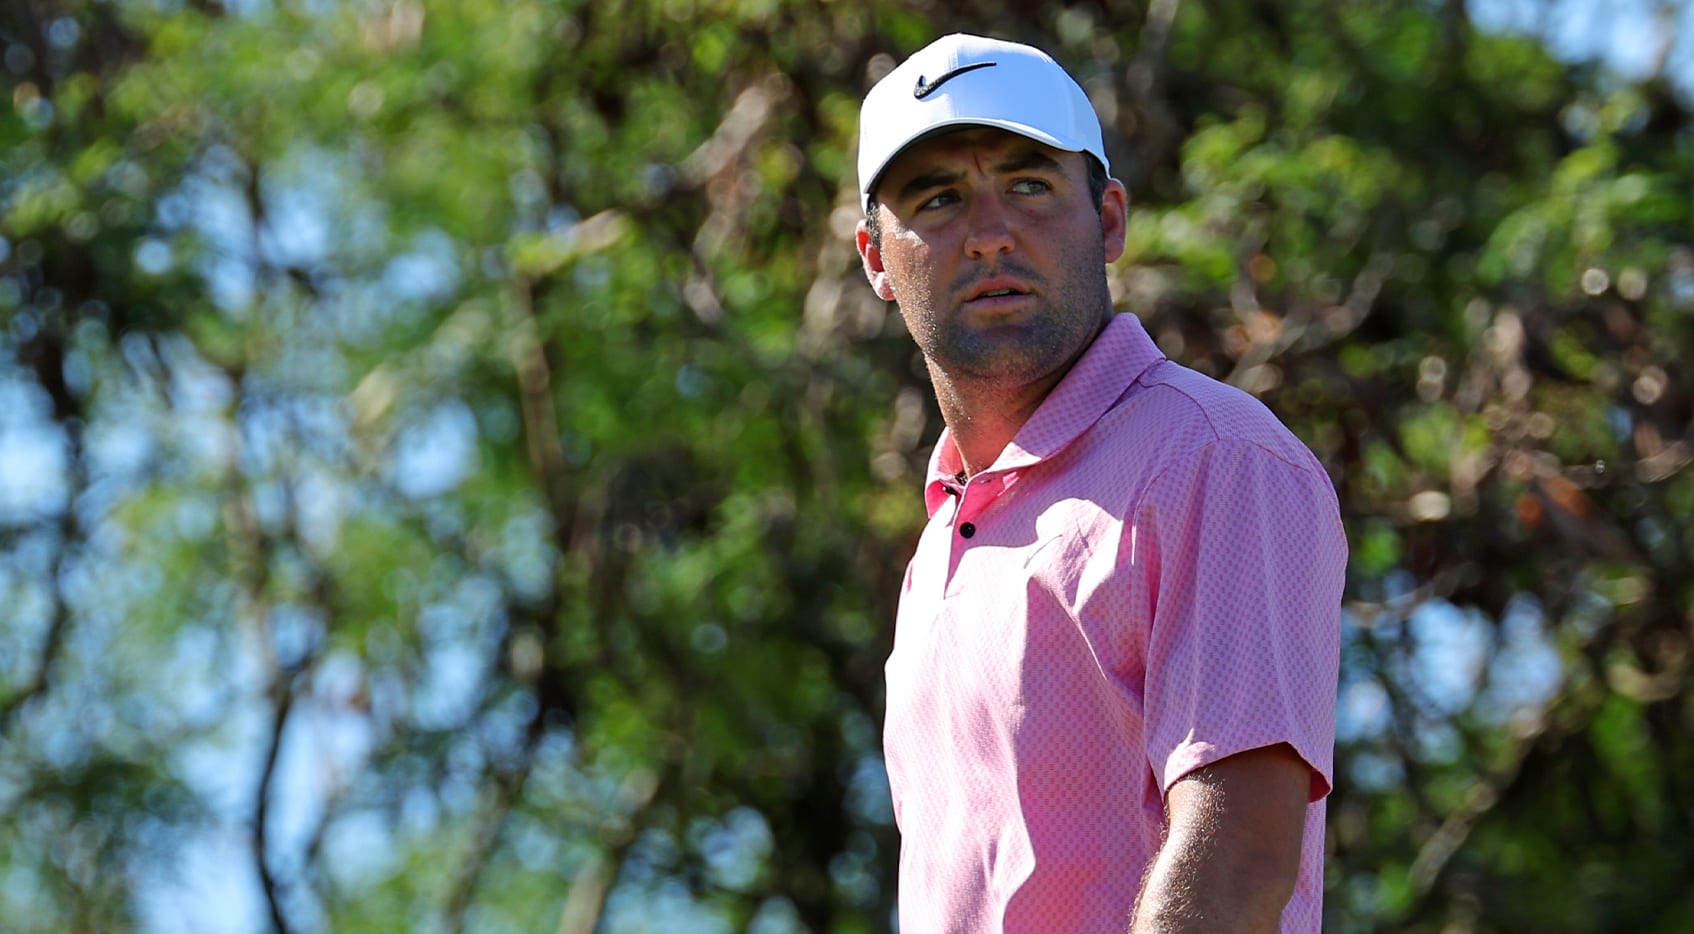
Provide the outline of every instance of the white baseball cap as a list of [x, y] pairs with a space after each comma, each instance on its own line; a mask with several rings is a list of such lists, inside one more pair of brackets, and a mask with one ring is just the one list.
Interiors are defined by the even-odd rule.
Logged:
[[889, 163], [908, 146], [943, 128], [980, 125], [1002, 128], [1064, 151], [1085, 152], [1095, 157], [1109, 173], [1098, 116], [1082, 88], [1051, 56], [1031, 46], [966, 34], [953, 34], [937, 40], [908, 58], [874, 86], [863, 100], [860, 118], [858, 172], [862, 206], [868, 213], [871, 193]]

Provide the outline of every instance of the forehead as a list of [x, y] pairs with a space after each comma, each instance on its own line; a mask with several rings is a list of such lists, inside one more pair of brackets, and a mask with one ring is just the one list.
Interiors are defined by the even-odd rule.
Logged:
[[1084, 154], [1057, 149], [1030, 138], [1000, 128], [975, 126], [948, 130], [909, 146], [890, 163], [878, 187], [933, 170], [954, 167], [979, 160], [989, 167], [1034, 154], [1044, 155], [1065, 169], [1081, 169]]

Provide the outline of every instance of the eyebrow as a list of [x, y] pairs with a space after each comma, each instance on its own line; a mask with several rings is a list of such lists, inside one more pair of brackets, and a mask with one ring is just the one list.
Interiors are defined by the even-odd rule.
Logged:
[[[990, 167], [990, 172], [994, 174], [1009, 174], [1033, 169], [1058, 170], [1062, 168], [1059, 162], [1040, 148], [1032, 147], [1015, 151]], [[963, 177], [962, 173], [943, 169], [937, 169], [914, 177], [901, 186], [896, 195], [897, 200], [907, 200], [932, 189], [944, 187], [954, 183]]]
[[944, 187], [957, 181], [963, 177], [961, 173], [944, 170], [934, 170], [914, 177], [901, 186], [896, 196], [896, 200], [901, 201], [909, 200], [929, 190]]
[[1041, 149], [1029, 148], [1013, 153], [1005, 159], [991, 167], [991, 171], [1000, 174], [1012, 173], [1034, 169], [1047, 169], [1056, 170], [1061, 168], [1060, 163]]

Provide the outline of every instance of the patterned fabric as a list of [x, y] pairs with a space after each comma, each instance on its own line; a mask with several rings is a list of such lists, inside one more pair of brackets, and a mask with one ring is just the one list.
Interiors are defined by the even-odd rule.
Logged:
[[1252, 397], [1164, 359], [1133, 315], [1117, 316], [990, 467], [961, 486], [959, 453], [945, 431], [932, 458], [925, 496], [930, 518], [906, 574], [887, 678], [886, 761], [903, 842], [898, 880], [902, 932], [1121, 932], [1127, 929], [1141, 878], [1162, 837], [1164, 791], [1184, 774], [1238, 752], [1286, 741], [1311, 765], [1312, 776], [1297, 890], [1283, 914], [1282, 931], [1320, 930], [1325, 798], [1330, 788], [1339, 651], [1339, 604], [1347, 553], [1333, 487], [1312, 454]]

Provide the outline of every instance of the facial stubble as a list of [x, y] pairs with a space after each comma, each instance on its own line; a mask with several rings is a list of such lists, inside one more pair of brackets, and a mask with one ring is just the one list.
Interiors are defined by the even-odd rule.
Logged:
[[[940, 297], [949, 307], [939, 314], [934, 308], [932, 295], [919, 305], [900, 304], [907, 323], [936, 381], [1017, 387], [1035, 383], [1072, 364], [1105, 325], [1111, 311], [1103, 267], [1091, 278], [1084, 274], [1056, 284], [1017, 260], [1003, 260], [992, 270], [975, 269], [960, 275]], [[1014, 276], [1035, 291], [1039, 306], [1020, 319], [1001, 325], [984, 326], [970, 322], [968, 313], [960, 306], [973, 283], [998, 275]], [[1069, 270], [1086, 269], [1088, 260], [1067, 254], [1061, 268]]]

